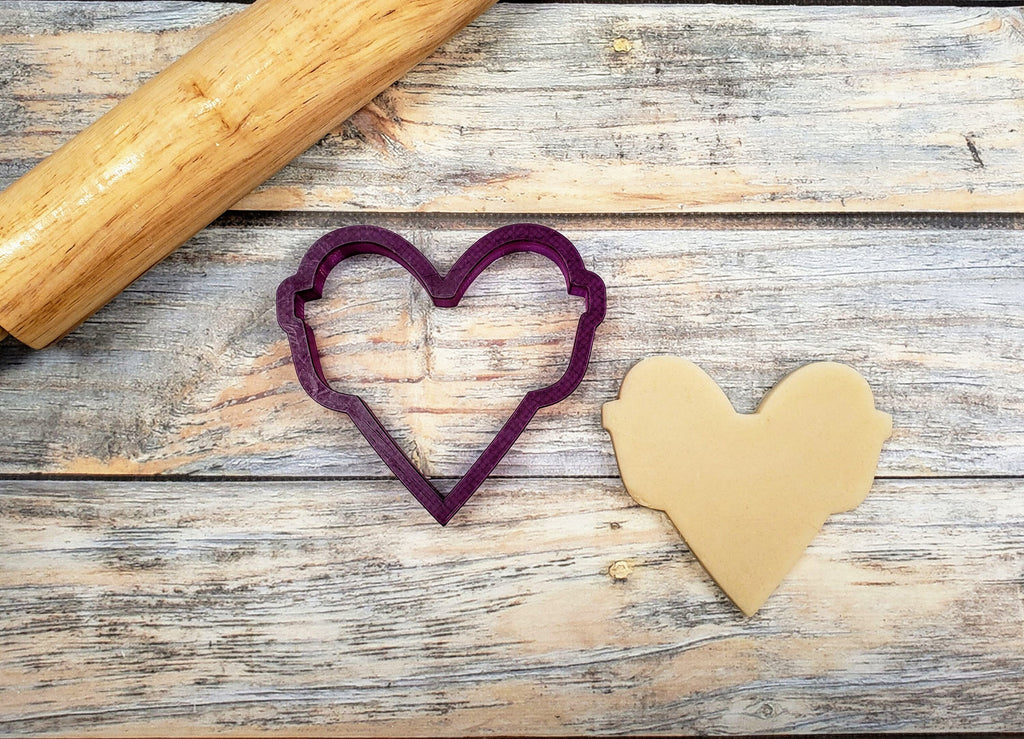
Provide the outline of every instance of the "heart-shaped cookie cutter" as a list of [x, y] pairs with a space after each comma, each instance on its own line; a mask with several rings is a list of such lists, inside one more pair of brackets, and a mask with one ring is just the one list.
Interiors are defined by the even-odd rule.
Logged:
[[[476, 491], [501, 460], [540, 408], [558, 403], [572, 393], [581, 382], [587, 370], [597, 328], [606, 314], [606, 288], [599, 275], [586, 269], [577, 248], [558, 231], [536, 224], [514, 224], [497, 229], [481, 238], [460, 257], [448, 273], [442, 276], [418, 249], [396, 233], [376, 226], [351, 226], [328, 233], [310, 247], [295, 274], [285, 279], [278, 288], [276, 301], [278, 321], [288, 337], [296, 373], [302, 387], [321, 406], [347, 414], [387, 466], [439, 524], [445, 525]], [[565, 278], [568, 293], [585, 299], [586, 307], [579, 320], [570, 359], [563, 375], [554, 383], [527, 393], [483, 452], [446, 496], [440, 493], [414, 465], [362, 399], [358, 395], [336, 391], [325, 378], [313, 329], [305, 320], [305, 303], [321, 298], [327, 277], [341, 261], [358, 254], [377, 254], [394, 260], [414, 276], [438, 307], [456, 307], [475, 278], [495, 260], [515, 252], [532, 252], [545, 256], [557, 265]]]

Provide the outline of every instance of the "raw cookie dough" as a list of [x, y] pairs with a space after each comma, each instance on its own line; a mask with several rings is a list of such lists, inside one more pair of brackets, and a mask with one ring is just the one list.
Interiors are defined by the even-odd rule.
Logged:
[[876, 409], [868, 384], [854, 369], [837, 363], [814, 363], [794, 371], [767, 394], [754, 414], [737, 414], [719, 386], [695, 364], [678, 357], [662, 356], [642, 360], [626, 374], [618, 400], [603, 405], [603, 426], [610, 432], [623, 482], [631, 496], [641, 505], [665, 511], [708, 573], [747, 616], [754, 614], [784, 578], [830, 514], [852, 509], [862, 502], [871, 487], [881, 446], [892, 432], [892, 418]]

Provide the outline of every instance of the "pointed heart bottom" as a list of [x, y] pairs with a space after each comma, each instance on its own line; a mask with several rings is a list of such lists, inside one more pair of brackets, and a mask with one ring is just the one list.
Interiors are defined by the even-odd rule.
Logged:
[[817, 363], [804, 366], [783, 379], [764, 399], [754, 414], [737, 414], [719, 386], [697, 366], [678, 357], [652, 357], [633, 366], [622, 383], [619, 400], [604, 404], [603, 423], [611, 434], [622, 479], [630, 495], [641, 505], [665, 511], [709, 574], [746, 615], [753, 615], [783, 580], [830, 514], [856, 508], [869, 492], [882, 444], [892, 433], [891, 416], [876, 410], [869, 385], [855, 370], [837, 363]]
[[[332, 410], [348, 413], [352, 421], [394, 474], [440, 524], [445, 525], [482, 484], [541, 407], [556, 404], [573, 392], [585, 375], [597, 330], [605, 315], [606, 291], [600, 276], [587, 270], [575, 246], [557, 231], [535, 224], [515, 224], [490, 232], [468, 249], [445, 276], [440, 275], [426, 257], [409, 242], [389, 230], [371, 226], [354, 226], [336, 230], [319, 239], [306, 253], [296, 273], [279, 284], [276, 301], [278, 321], [288, 337], [295, 369], [301, 385], [316, 402]], [[456, 307], [473, 280], [494, 261], [514, 252], [533, 252], [547, 257], [559, 267], [565, 279], [568, 293], [585, 299], [586, 309], [579, 319], [572, 352], [566, 370], [555, 383], [527, 393], [488, 446], [446, 496], [441, 494], [418, 470], [360, 397], [334, 390], [324, 377], [314, 332], [305, 319], [305, 303], [321, 298], [327, 276], [341, 261], [358, 254], [377, 254], [394, 260], [415, 277], [438, 307]]]

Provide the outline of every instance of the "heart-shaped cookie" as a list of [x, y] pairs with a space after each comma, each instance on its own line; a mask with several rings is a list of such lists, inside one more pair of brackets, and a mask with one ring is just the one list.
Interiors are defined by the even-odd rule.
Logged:
[[794, 371], [768, 393], [754, 414], [738, 414], [717, 384], [695, 364], [677, 357], [662, 356], [643, 360], [626, 373], [618, 400], [603, 405], [603, 424], [611, 434], [621, 476], [629, 493], [639, 504], [666, 512], [704, 568], [746, 615], [753, 615], [786, 576], [830, 514], [853, 509], [865, 498], [872, 484], [881, 445], [892, 433], [892, 417], [877, 410], [868, 384], [855, 370], [837, 363], [814, 363]]
[[[604, 283], [596, 273], [587, 270], [575, 246], [557, 231], [535, 224], [515, 224], [492, 231], [468, 249], [445, 276], [440, 275], [426, 257], [408, 241], [386, 229], [370, 226], [354, 226], [336, 230], [319, 239], [305, 255], [296, 273], [280, 283], [277, 294], [277, 317], [288, 338], [299, 383], [314, 400], [327, 408], [348, 414], [352, 421], [394, 474], [440, 524], [445, 525], [482, 484], [540, 408], [560, 402], [575, 390], [586, 372], [596, 332], [605, 315], [606, 293]], [[473, 280], [497, 259], [514, 252], [532, 252], [547, 257], [559, 267], [565, 279], [568, 293], [585, 299], [586, 307], [578, 322], [572, 351], [565, 373], [554, 383], [527, 393], [488, 446], [446, 496], [441, 494], [418, 470], [360, 397], [333, 389], [324, 376], [314, 332], [305, 319], [305, 303], [320, 298], [328, 275], [341, 261], [358, 254], [375, 254], [387, 257], [404, 267], [425, 289], [436, 307], [449, 308], [457, 306]]]

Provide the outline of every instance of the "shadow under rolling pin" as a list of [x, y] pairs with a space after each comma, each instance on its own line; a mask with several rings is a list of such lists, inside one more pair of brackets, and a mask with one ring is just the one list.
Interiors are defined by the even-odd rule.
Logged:
[[259, 0], [215, 29], [211, 35], [0, 194], [0, 340], [8, 333], [38, 349], [65, 335], [151, 267], [381, 92], [496, 0]]

